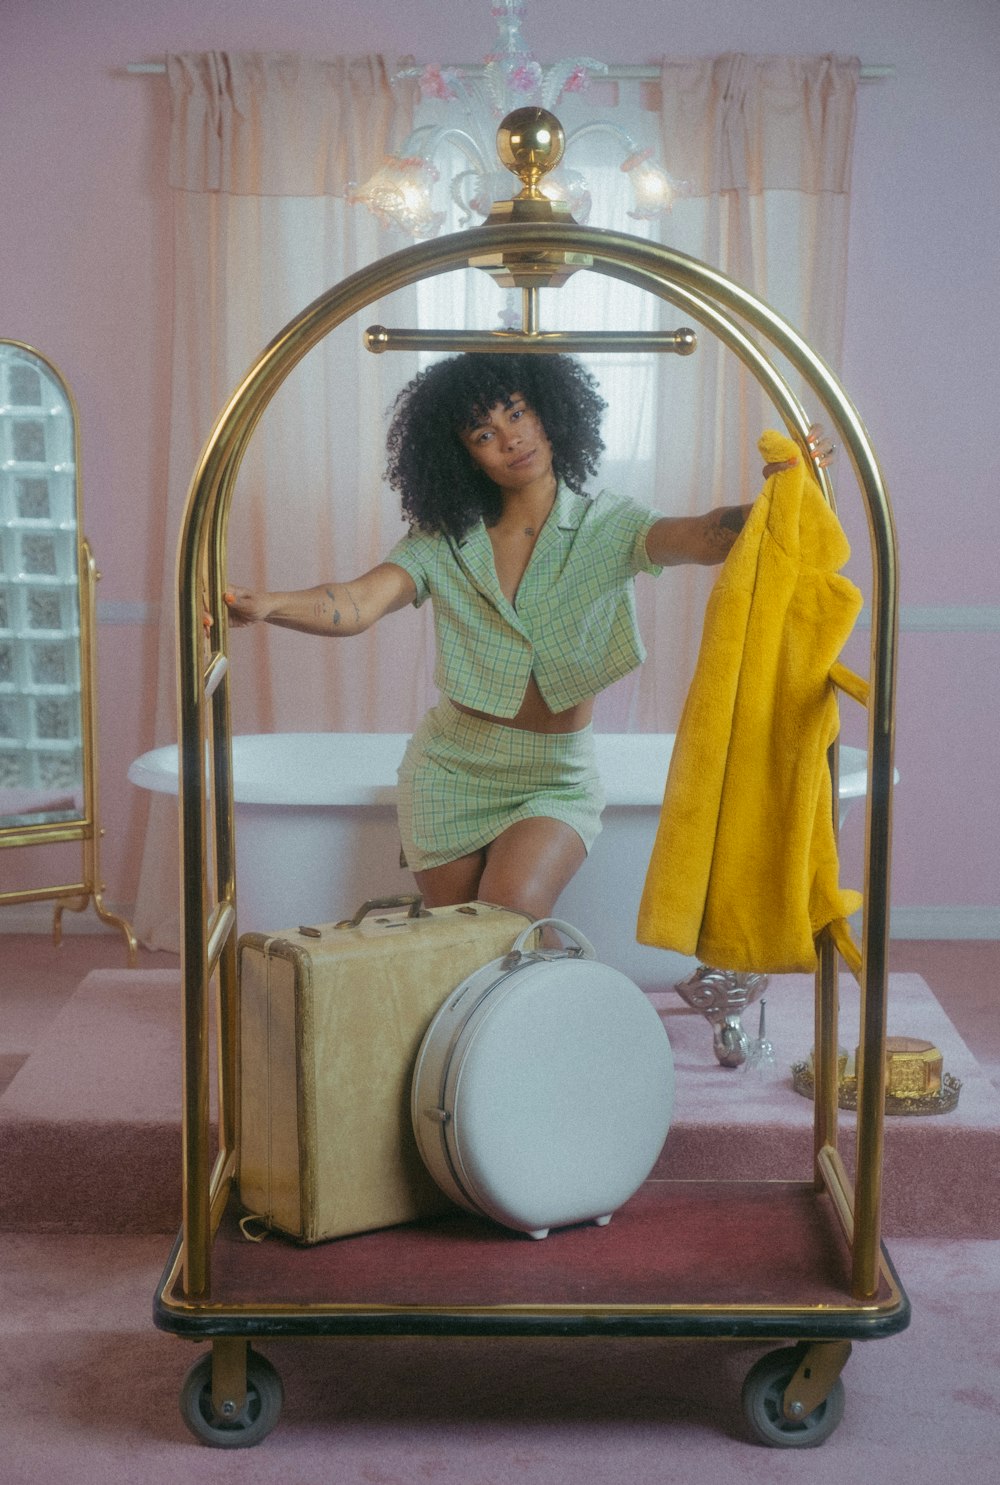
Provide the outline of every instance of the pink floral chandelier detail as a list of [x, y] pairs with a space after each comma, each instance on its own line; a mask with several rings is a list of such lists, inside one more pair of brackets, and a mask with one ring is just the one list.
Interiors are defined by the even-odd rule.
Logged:
[[[434, 203], [435, 188], [442, 179], [441, 152], [449, 145], [466, 163], [448, 180], [449, 193], [461, 212], [460, 227], [486, 218], [495, 202], [510, 195], [512, 180], [496, 159], [495, 141], [497, 125], [512, 110], [532, 103], [553, 111], [565, 95], [584, 93], [593, 78], [608, 75], [608, 65], [589, 57], [575, 57], [542, 66], [524, 42], [521, 26], [525, 10], [524, 0], [491, 0], [490, 11], [499, 32], [493, 49], [476, 70], [433, 63], [405, 69], [398, 76], [417, 79], [423, 98], [436, 100], [455, 115], [455, 122], [421, 126], [412, 132], [398, 156], [387, 156], [369, 180], [349, 193], [350, 201], [367, 206], [383, 226], [396, 228], [415, 240], [436, 236], [446, 216]], [[618, 125], [600, 118], [567, 133], [566, 152], [587, 133], [599, 132], [617, 137], [625, 153], [620, 168], [628, 174], [634, 195], [632, 218], [655, 218], [670, 210], [677, 188], [665, 171]], [[575, 220], [585, 224], [592, 204], [584, 175], [565, 166], [547, 176], [543, 190], [565, 200]]]

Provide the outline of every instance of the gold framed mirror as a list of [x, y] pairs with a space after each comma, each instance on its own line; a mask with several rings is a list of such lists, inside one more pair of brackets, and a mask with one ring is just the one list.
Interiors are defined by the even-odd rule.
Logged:
[[34, 348], [14, 340], [0, 340], [0, 849], [78, 842], [82, 851], [78, 878], [44, 886], [0, 890], [0, 905], [54, 899], [54, 939], [60, 941], [63, 908], [83, 911], [91, 901], [100, 918], [119, 929], [127, 939], [129, 963], [135, 963], [136, 941], [129, 924], [104, 906], [99, 873], [97, 806], [95, 619], [96, 567], [82, 528], [78, 415], [73, 395], [57, 368]]

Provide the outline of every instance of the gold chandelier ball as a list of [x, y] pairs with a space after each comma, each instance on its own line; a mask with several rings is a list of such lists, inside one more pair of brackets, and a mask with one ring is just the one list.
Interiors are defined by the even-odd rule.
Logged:
[[543, 108], [531, 106], [512, 111], [502, 120], [497, 133], [497, 152], [502, 165], [523, 179], [537, 179], [557, 166], [563, 155], [565, 144], [564, 130], [555, 115]]

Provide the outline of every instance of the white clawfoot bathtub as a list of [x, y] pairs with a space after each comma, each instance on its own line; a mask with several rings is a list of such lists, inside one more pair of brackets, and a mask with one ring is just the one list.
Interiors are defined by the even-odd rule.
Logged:
[[[233, 742], [238, 931], [271, 931], [343, 919], [368, 899], [414, 891], [413, 877], [400, 866], [395, 810], [396, 773], [407, 739], [407, 734], [290, 733], [235, 736]], [[693, 959], [635, 943], [636, 914], [654, 838], [673, 741], [672, 734], [596, 734], [597, 754], [607, 796], [602, 831], [583, 867], [560, 899], [558, 913], [584, 931], [602, 958], [647, 988], [669, 986], [696, 966]], [[134, 761], [127, 776], [134, 784], [155, 792], [178, 793], [178, 759], [176, 746], [155, 749]], [[859, 748], [840, 747], [840, 818], [866, 788], [865, 752]]]

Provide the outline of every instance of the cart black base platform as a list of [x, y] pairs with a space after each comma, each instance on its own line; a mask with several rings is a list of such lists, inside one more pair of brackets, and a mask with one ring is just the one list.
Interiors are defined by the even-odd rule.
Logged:
[[[181, 1290], [179, 1244], [156, 1299], [156, 1324], [185, 1338], [212, 1340], [214, 1353], [195, 1364], [182, 1393], [182, 1412], [198, 1437], [224, 1448], [256, 1443], [276, 1423], [281, 1404], [280, 1381], [264, 1358], [249, 1350], [248, 1341], [295, 1336], [345, 1335], [682, 1337], [772, 1339], [798, 1343], [762, 1358], [748, 1376], [743, 1401], [748, 1424], [763, 1441], [792, 1447], [821, 1442], [840, 1421], [843, 1387], [839, 1375], [853, 1342], [902, 1331], [909, 1321], [909, 1303], [884, 1253], [876, 1296], [863, 1302], [850, 1299], [850, 1253], [832, 1202], [808, 1184], [649, 1181], [605, 1228], [590, 1224], [559, 1231], [540, 1243], [464, 1213], [304, 1247], [277, 1237], [250, 1243], [242, 1234], [235, 1205], [226, 1210], [214, 1243], [212, 1293], [191, 1304]], [[236, 1369], [225, 1398], [216, 1384]], [[799, 1371], [803, 1396], [788, 1396]]]

